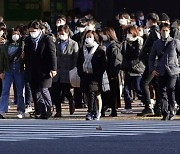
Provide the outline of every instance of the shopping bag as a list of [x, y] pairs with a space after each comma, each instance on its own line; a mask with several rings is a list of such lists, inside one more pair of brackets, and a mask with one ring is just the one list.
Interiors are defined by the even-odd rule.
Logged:
[[72, 87], [80, 87], [80, 77], [78, 76], [77, 69], [75, 66], [73, 69], [69, 71], [70, 82]]

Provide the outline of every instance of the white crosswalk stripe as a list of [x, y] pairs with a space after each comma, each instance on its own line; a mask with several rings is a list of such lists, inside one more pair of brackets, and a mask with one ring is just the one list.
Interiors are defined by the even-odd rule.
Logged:
[[178, 121], [122, 121], [74, 121], [54, 120], [0, 120], [0, 141], [19, 141], [35, 139], [43, 139], [41, 140], [50, 139], [66, 138], [81, 137], [94, 137], [92, 136], [100, 137], [110, 136], [133, 135], [142, 135], [148, 133], [164, 133], [176, 131], [180, 131], [180, 126]]

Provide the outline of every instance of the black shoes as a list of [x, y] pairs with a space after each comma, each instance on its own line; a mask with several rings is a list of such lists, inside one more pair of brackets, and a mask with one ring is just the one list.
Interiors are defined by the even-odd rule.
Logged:
[[156, 106], [155, 104], [154, 111], [154, 116], [159, 117], [163, 116], [162, 115], [161, 111], [161, 107], [160, 106]]
[[163, 121], [170, 120], [170, 121], [174, 120], [174, 116], [162, 116], [164, 117], [160, 120], [165, 120]]
[[93, 115], [90, 113], [89, 112], [86, 116], [86, 120], [93, 120]]
[[48, 109], [47, 107], [47, 112], [44, 114], [43, 114], [40, 115], [34, 118], [38, 119], [49, 119], [52, 115], [51, 107], [49, 107]]
[[113, 117], [117, 117], [117, 111], [115, 109], [114, 111], [112, 110], [111, 114], [108, 116]]
[[75, 106], [74, 102], [69, 104], [69, 110], [71, 116], [75, 111]]
[[4, 116], [0, 114], [0, 119], [5, 119], [5, 117]]
[[54, 118], [58, 118], [62, 116], [60, 111], [56, 112], [56, 114], [54, 116]]
[[149, 108], [150, 109], [146, 109], [146, 107], [142, 112], [137, 114], [137, 116], [150, 116], [154, 115], [154, 114], [153, 110]]

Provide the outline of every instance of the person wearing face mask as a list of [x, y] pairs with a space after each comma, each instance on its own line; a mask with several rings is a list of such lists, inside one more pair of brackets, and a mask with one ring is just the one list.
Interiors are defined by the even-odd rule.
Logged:
[[[32, 21], [28, 24], [29, 35], [30, 34], [25, 40], [24, 52], [25, 64], [25, 71], [26, 79], [30, 84], [31, 90], [34, 95], [35, 93], [37, 103], [38, 111], [39, 109], [40, 116], [39, 116], [35, 118], [44, 119], [48, 119], [52, 114], [51, 110], [52, 104], [51, 97], [48, 88], [50, 88], [52, 84], [52, 78], [56, 75], [57, 65], [56, 51], [55, 44], [51, 36], [42, 33], [41, 28], [41, 24], [36, 20]], [[36, 108], [35, 111], [36, 113]]]
[[144, 14], [142, 11], [137, 11], [136, 15], [137, 19], [136, 17], [136, 23], [138, 27], [143, 26], [143, 28], [146, 24]]
[[[144, 70], [144, 66], [142, 62], [140, 66], [139, 60], [139, 56], [141, 49], [143, 45], [143, 41], [142, 37], [138, 36], [138, 30], [137, 28], [133, 26], [129, 26], [127, 29], [127, 40], [123, 42], [122, 46], [122, 50], [121, 52], [123, 56], [123, 64], [124, 62], [123, 68], [125, 76], [124, 77], [124, 93], [125, 109], [120, 112], [125, 114], [132, 113], [133, 113], [131, 103], [133, 102], [133, 98], [131, 97], [132, 85], [134, 88], [136, 93], [139, 100], [142, 100], [142, 93], [140, 85], [141, 78]], [[138, 63], [139, 63], [139, 66], [137, 70], [136, 67], [133, 67]]]
[[20, 34], [18, 30], [17, 29], [13, 29], [11, 33], [11, 39], [6, 42], [6, 43], [1, 50], [2, 50], [0, 54], [0, 75], [2, 80], [3, 78], [3, 86], [0, 104], [0, 118], [3, 119], [5, 118], [5, 113], [8, 112], [8, 105], [10, 89], [12, 83], [14, 82], [16, 86], [17, 98], [17, 110], [18, 112], [17, 117], [20, 118], [24, 118], [25, 106], [23, 94], [24, 82], [24, 65], [23, 60], [21, 56], [22, 53], [19, 48], [19, 44]]
[[86, 32], [90, 30], [93, 31], [95, 31], [95, 22], [92, 18], [91, 20], [88, 20], [87, 23], [85, 30]]
[[72, 37], [72, 39], [78, 43], [79, 48], [82, 48], [84, 41], [83, 43], [85, 35], [86, 31], [86, 29], [87, 21], [83, 18], [79, 19], [79, 20], [76, 26], [78, 26], [76, 28], [78, 31], [78, 33], [74, 34]]
[[56, 109], [56, 115], [55, 113], [54, 117], [61, 117], [62, 113], [61, 112], [61, 104], [63, 101], [64, 96], [68, 99], [69, 103], [69, 111], [71, 116], [75, 111], [75, 106], [72, 94], [70, 90], [71, 88], [69, 73], [69, 71], [76, 67], [77, 57], [79, 48], [78, 47], [78, 43], [71, 39], [69, 35], [70, 35], [69, 30], [70, 30], [67, 24], [63, 26], [60, 26], [58, 30], [58, 38], [56, 42], [57, 58], [57, 65], [58, 69], [57, 70], [57, 75], [53, 78], [53, 82], [51, 90], [50, 88], [53, 103], [55, 103]]
[[[58, 15], [58, 16], [56, 20], [56, 30], [54, 34], [55, 34], [56, 37], [58, 30], [59, 26], [63, 26], [63, 25], [67, 24], [67, 20], [65, 16], [63, 15]], [[73, 35], [73, 31], [71, 29], [70, 31], [70, 37], [74, 36]]]
[[[117, 115], [117, 108], [121, 106], [121, 102], [120, 97], [122, 92], [120, 87], [122, 87], [122, 78], [121, 74], [122, 60], [121, 47], [120, 43], [119, 43], [114, 29], [110, 27], [108, 27], [103, 30], [103, 31], [105, 35], [106, 35], [108, 39], [107, 40], [105, 39], [107, 43], [106, 53], [107, 59], [107, 63], [106, 67], [107, 75], [109, 80], [110, 90], [110, 99], [107, 105], [108, 108], [109, 106], [112, 110], [111, 109], [111, 114], [108, 116], [116, 117]], [[103, 109], [102, 113], [105, 117], [105, 112]]]
[[58, 27], [66, 24], [66, 17], [63, 15], [59, 15], [56, 20], [56, 25], [58, 31]]
[[77, 68], [78, 74], [81, 80], [80, 87], [81, 88], [83, 93], [84, 93], [85, 100], [88, 106], [88, 112], [86, 116], [86, 120], [99, 120], [101, 115], [100, 111], [97, 108], [97, 100], [102, 100], [98, 98], [101, 94], [102, 86], [102, 80], [106, 65], [106, 59], [104, 50], [102, 50], [99, 46], [99, 38], [97, 34], [93, 31], [87, 31], [85, 36], [84, 43], [83, 47], [80, 50], [78, 55]]
[[[157, 76], [159, 85], [159, 91], [160, 99], [162, 102], [162, 116], [163, 116], [162, 120], [173, 120], [175, 113], [175, 108], [176, 104], [175, 97], [175, 87], [177, 78], [180, 72], [180, 69], [178, 61], [178, 56], [180, 53], [180, 41], [171, 37], [170, 36], [170, 25], [166, 23], [164, 23], [160, 25], [161, 39], [158, 40], [154, 42], [151, 53], [150, 52], [149, 63], [149, 71], [153, 76]], [[158, 59], [155, 58], [158, 57]]]
[[126, 33], [127, 35], [126, 30], [127, 27], [130, 23], [130, 15], [127, 13], [122, 13], [120, 16], [119, 22], [120, 26], [120, 27], [117, 28], [119, 29], [115, 29], [117, 37], [118, 37], [118, 41], [121, 42], [123, 42], [126, 38]]
[[[158, 24], [159, 18], [159, 16], [155, 13], [149, 13], [147, 16], [147, 20], [146, 24], [147, 28], [150, 28], [150, 32], [142, 48], [142, 50], [139, 57], [142, 62], [143, 60], [143, 62], [145, 66], [145, 70], [142, 76], [141, 85], [141, 87], [143, 95], [143, 103], [145, 104], [145, 108], [141, 111], [143, 112], [136, 114], [139, 116], [145, 116], [150, 115], [161, 116], [161, 103], [159, 99], [158, 85], [158, 81], [156, 76], [154, 76], [150, 73], [149, 72], [149, 65], [148, 61], [152, 46], [155, 41], [160, 38], [160, 33]], [[155, 91], [155, 97], [156, 101], [155, 106], [153, 106], [154, 98], [151, 97], [150, 89], [149, 88], [150, 84], [152, 84]]]
[[[85, 30], [87, 22], [85, 18], [82, 18], [78, 20], [76, 27], [78, 31], [78, 33], [72, 36], [72, 39], [78, 43], [79, 48], [82, 48], [83, 47], [84, 39], [86, 33]], [[84, 103], [83, 99], [83, 95], [81, 89], [82, 88], [75, 87], [74, 90], [74, 94], [75, 108], [84, 108], [88, 106]]]

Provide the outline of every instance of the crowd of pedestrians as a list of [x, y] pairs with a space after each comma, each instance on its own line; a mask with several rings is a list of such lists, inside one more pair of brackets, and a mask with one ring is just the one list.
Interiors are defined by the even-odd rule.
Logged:
[[[32, 106], [34, 106], [33, 117], [39, 119], [47, 119], [52, 116], [60, 117], [63, 115], [61, 105], [66, 98], [69, 103], [69, 113], [72, 115], [77, 108], [87, 108], [86, 120], [98, 120], [105, 115], [106, 110], [110, 107], [111, 111], [109, 116], [116, 117], [118, 108], [121, 107], [121, 100], [123, 99], [125, 103], [125, 108], [120, 112], [123, 114], [133, 113], [132, 104], [137, 98], [140, 105], [145, 107], [137, 116], [147, 116], [151, 115], [158, 116], [162, 116], [162, 120], [173, 120], [175, 114], [180, 114], [178, 107], [180, 104], [180, 99], [177, 91], [180, 87], [180, 82], [179, 78], [180, 70], [179, 64], [180, 44], [180, 20], [171, 21], [168, 15], [165, 13], [158, 14], [154, 13], [150, 13], [145, 16], [142, 11], [129, 14], [125, 12], [117, 13], [115, 17], [103, 27], [94, 18], [92, 14], [67, 16], [61, 15], [57, 17], [54, 30], [51, 29], [52, 25], [45, 21], [39, 20], [31, 21], [28, 25], [20, 24], [10, 30], [0, 16], [0, 114], [0, 119], [4, 119], [8, 111], [10, 88], [13, 83], [14, 95], [14, 103], [17, 104], [17, 118], [24, 118], [26, 112], [32, 112]], [[56, 114], [52, 115], [52, 107], [55, 106]], [[71, 82], [78, 82], [76, 86]], [[69, 72], [75, 71], [73, 75]]]

